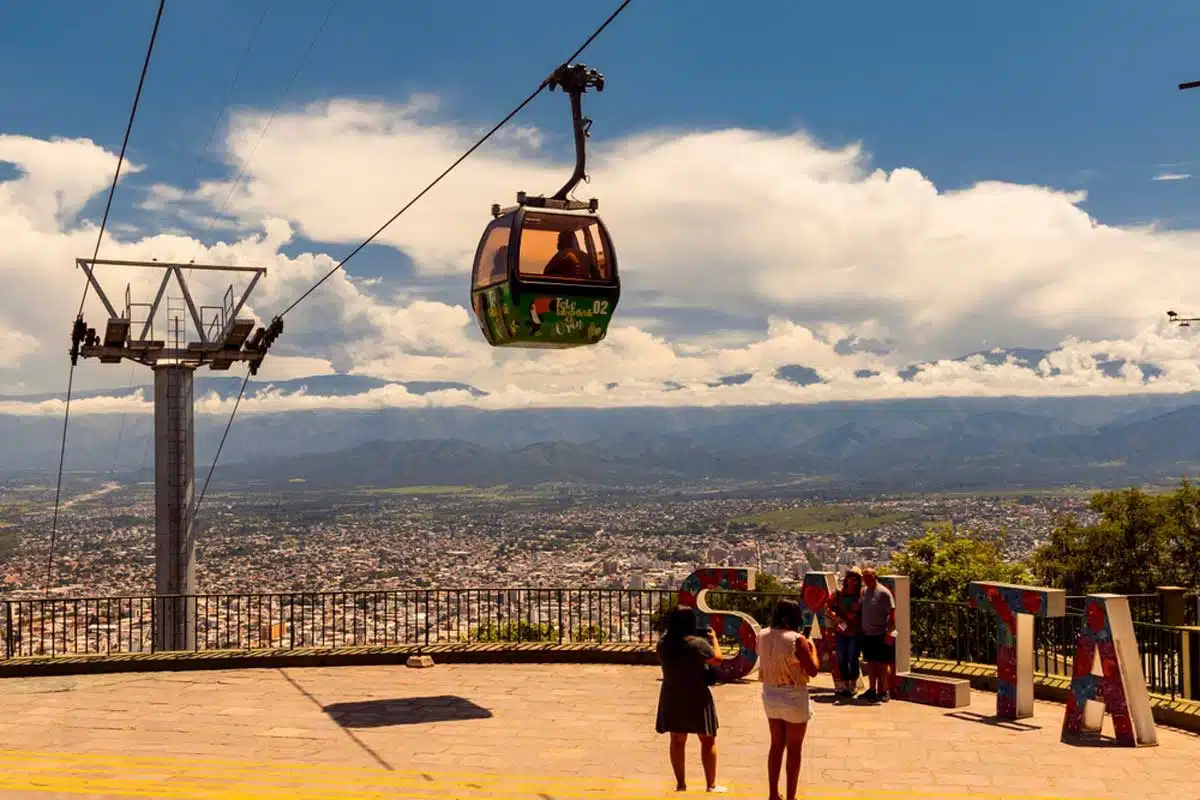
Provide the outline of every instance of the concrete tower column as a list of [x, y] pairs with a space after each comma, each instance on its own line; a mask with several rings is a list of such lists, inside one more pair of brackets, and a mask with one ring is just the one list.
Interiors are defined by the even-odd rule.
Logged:
[[154, 645], [155, 651], [195, 649], [196, 605], [194, 599], [183, 600], [171, 596], [195, 594], [194, 532], [188, 530], [194, 499], [194, 461], [193, 366], [172, 364], [154, 366], [155, 382], [156, 586]]

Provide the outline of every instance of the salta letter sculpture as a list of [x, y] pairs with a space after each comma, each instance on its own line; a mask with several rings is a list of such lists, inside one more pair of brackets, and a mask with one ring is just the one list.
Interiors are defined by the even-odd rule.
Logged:
[[1027, 718], [1033, 716], [1034, 688], [1034, 668], [1033, 657], [1034, 617], [1056, 618], [1065, 616], [1066, 598], [1064, 590], [989, 582], [971, 582], [968, 588], [971, 606], [991, 611], [998, 617], [997, 682], [997, 717], [1010, 720]]
[[709, 607], [706, 601], [706, 594], [711, 590], [742, 591], [753, 591], [755, 587], [756, 568], [728, 568], [710, 567], [697, 569], [682, 582], [677, 594], [679, 605], [696, 608], [699, 626], [710, 625], [718, 637], [735, 638], [739, 644], [738, 654], [732, 658], [727, 658], [713, 668], [719, 681], [727, 682], [743, 678], [753, 670], [757, 663], [757, 640], [760, 627], [751, 616], [741, 612], [716, 610]]
[[1105, 711], [1112, 716], [1116, 740], [1122, 746], [1157, 745], [1156, 730], [1127, 597], [1113, 594], [1088, 595], [1084, 619], [1077, 639], [1070, 693], [1068, 697], [1062, 732], [1063, 742], [1077, 741], [1082, 733], [1100, 733]]
[[893, 695], [896, 699], [947, 708], [962, 708], [970, 705], [970, 685], [968, 680], [964, 679], [912, 673], [911, 668], [911, 606], [910, 577], [905, 575], [879, 576], [879, 581], [892, 591], [895, 603], [895, 678]]
[[820, 572], [810, 571], [805, 574], [800, 601], [804, 611], [804, 632], [814, 641], [821, 669], [832, 673], [835, 681], [840, 680], [836, 654], [835, 627], [826, 613], [826, 604], [837, 588], [836, 576], [831, 572]]

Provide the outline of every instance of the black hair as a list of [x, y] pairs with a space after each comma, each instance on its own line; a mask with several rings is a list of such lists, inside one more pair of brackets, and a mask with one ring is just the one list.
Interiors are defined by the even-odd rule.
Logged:
[[800, 605], [795, 600], [787, 599], [782, 599], [777, 604], [772, 614], [771, 627], [797, 631], [803, 627], [803, 611]]
[[666, 621], [666, 635], [681, 638], [696, 634], [698, 629], [695, 610], [685, 605], [672, 610], [668, 615]]
[[680, 606], [670, 611], [665, 617], [665, 632], [662, 637], [661, 642], [665, 652], [677, 656], [682, 653], [685, 647], [685, 638], [696, 635], [698, 629], [696, 612], [692, 608], [685, 606]]

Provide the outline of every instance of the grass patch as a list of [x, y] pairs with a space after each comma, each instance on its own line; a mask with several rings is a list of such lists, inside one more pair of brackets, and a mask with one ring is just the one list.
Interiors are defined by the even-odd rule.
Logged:
[[17, 530], [11, 527], [0, 528], [0, 561], [15, 554], [18, 548], [20, 536]]
[[913, 513], [898, 511], [878, 511], [866, 508], [820, 505], [804, 507], [780, 509], [734, 520], [735, 522], [761, 524], [778, 531], [847, 533], [867, 530], [886, 525], [908, 521], [916, 518]]
[[450, 485], [416, 485], [412, 486], [381, 488], [368, 488], [360, 490], [370, 494], [401, 495], [471, 494], [478, 493], [485, 490], [472, 486]]
[[1013, 500], [1027, 497], [1036, 499], [1057, 498], [1088, 498], [1103, 489], [1076, 486], [1025, 489], [1021, 488], [987, 489], [976, 489], [956, 491], [952, 490], [900, 496], [931, 500], [973, 498], [986, 499], [995, 498]]
[[448, 495], [485, 501], [508, 502], [527, 500], [538, 500], [550, 496], [548, 492], [535, 489], [517, 489], [502, 485], [487, 487], [482, 487], [455, 485], [418, 485], [402, 487], [380, 488], [363, 488], [356, 491], [368, 494], [399, 496], [429, 496]]

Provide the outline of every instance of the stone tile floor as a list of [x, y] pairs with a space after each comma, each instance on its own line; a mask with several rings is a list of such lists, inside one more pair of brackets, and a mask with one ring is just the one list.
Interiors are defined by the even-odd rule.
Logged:
[[[649, 798], [674, 796], [665, 740], [653, 731], [660, 671], [653, 667], [582, 665], [440, 665], [422, 670], [393, 666], [132, 674], [0, 680], [0, 797], [359, 798]], [[1158, 747], [1129, 749], [1105, 745], [1073, 746], [1059, 743], [1062, 706], [1038, 702], [1033, 719], [1007, 724], [993, 720], [995, 695], [974, 692], [972, 707], [954, 712], [895, 701], [877, 706], [831, 704], [829, 695], [819, 695], [801, 774], [807, 798], [831, 798], [886, 794], [891, 797], [1131, 798], [1185, 800], [1200, 798], [1200, 736], [1160, 727]], [[766, 728], [758, 698], [759, 683], [717, 686], [720, 779], [735, 797], [765, 797]], [[689, 791], [704, 793], [695, 743], [689, 750]]]

